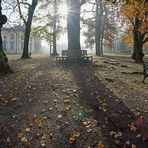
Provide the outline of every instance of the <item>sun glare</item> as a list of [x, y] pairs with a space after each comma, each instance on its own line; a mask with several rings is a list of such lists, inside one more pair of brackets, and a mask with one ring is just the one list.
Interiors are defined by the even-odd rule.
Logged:
[[66, 4], [63, 4], [59, 6], [58, 10], [60, 15], [66, 17], [68, 12], [68, 9]]

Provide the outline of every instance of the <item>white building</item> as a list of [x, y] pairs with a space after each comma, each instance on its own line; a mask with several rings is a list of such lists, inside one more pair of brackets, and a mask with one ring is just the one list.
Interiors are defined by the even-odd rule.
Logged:
[[[2, 28], [2, 32], [3, 46], [4, 51], [9, 54], [21, 54], [23, 52], [24, 38], [24, 27], [22, 26], [16, 26], [12, 28]], [[33, 53], [37, 53], [40, 52], [41, 46], [41, 42], [40, 40], [35, 38], [31, 36], [30, 35], [29, 46], [29, 52]]]

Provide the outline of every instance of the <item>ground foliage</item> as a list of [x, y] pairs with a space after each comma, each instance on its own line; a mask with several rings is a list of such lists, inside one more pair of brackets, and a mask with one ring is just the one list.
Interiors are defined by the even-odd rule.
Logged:
[[142, 83], [143, 76], [142, 73], [142, 65], [136, 64], [128, 57], [121, 57], [113, 56], [109, 58], [108, 56], [94, 59], [94, 63], [89, 65], [83, 64], [78, 65], [58, 64], [53, 59], [46, 56], [36, 56], [32, 59], [24, 60], [17, 59], [11, 56], [10, 61], [10, 65], [15, 70], [15, 74], [7, 75], [0, 74], [0, 143], [1, 147], [27, 147], [32, 148], [37, 147], [60, 148], [77, 148], [94, 148], [119, 147], [146, 148], [148, 137], [148, 129], [147, 125], [148, 119], [147, 113], [148, 109], [148, 80], [146, 80], [146, 84]]

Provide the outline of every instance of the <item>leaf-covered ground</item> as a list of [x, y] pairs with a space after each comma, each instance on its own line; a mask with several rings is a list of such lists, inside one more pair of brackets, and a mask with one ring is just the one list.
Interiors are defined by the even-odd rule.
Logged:
[[5, 75], [0, 74], [0, 147], [3, 148], [37, 148], [41, 147], [52, 148], [130, 148], [147, 148], [148, 142], [148, 79], [147, 77], [146, 84], [142, 83], [143, 77], [142, 73], [143, 69], [142, 65], [136, 64], [128, 57], [110, 57], [94, 58], [94, 62], [91, 64], [60, 64], [56, 63], [54, 58], [50, 58], [47, 56], [33, 56], [33, 58], [28, 60], [20, 60], [15, 56], [10, 56], [10, 64], [14, 72], [13, 74]]

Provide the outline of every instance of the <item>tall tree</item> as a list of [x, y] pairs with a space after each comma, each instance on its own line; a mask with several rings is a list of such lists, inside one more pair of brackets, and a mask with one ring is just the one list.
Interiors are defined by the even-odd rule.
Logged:
[[[96, 0], [96, 10], [95, 25], [95, 37], [96, 51], [96, 55], [100, 56], [101, 54], [101, 35], [102, 21], [103, 11], [102, 0]], [[100, 9], [99, 7], [100, 5]]]
[[74, 55], [76, 55], [78, 59], [79, 58], [81, 57], [81, 53], [80, 36], [80, 10], [81, 6], [85, 3], [85, 0], [67, 0], [68, 9], [67, 22], [68, 39], [68, 50], [72, 51], [68, 53], [71, 53], [69, 54], [69, 58], [70, 58]]
[[69, 10], [67, 18], [67, 23], [68, 39], [68, 50], [73, 50], [73, 51], [77, 50], [81, 50], [80, 43], [80, 0], [68, 0], [68, 6]]
[[[35, 9], [38, 3], [38, 0], [32, 0], [32, 3], [31, 4], [23, 1], [17, 0], [17, 3], [19, 10], [20, 17], [23, 21], [25, 25], [25, 29], [24, 44], [23, 53], [21, 58], [27, 58], [31, 57], [29, 55], [28, 45], [29, 47], [29, 41], [31, 29], [32, 22]], [[26, 5], [28, 6], [28, 10], [27, 19], [24, 18], [26, 17], [24, 17], [21, 9], [21, 5]]]
[[112, 8], [110, 4], [111, 3], [108, 3], [104, 0], [96, 0], [92, 2], [90, 2], [90, 6], [91, 5], [93, 4], [93, 8], [95, 8], [95, 10], [93, 9], [90, 11], [91, 10], [87, 11], [94, 15], [94, 17], [90, 16], [92, 17], [87, 19], [84, 18], [84, 23], [88, 26], [86, 26], [88, 31], [86, 32], [85, 30], [86, 41], [87, 45], [93, 46], [91, 45], [95, 44], [96, 49], [96, 55], [101, 56], [99, 55], [103, 55], [103, 47], [105, 46], [109, 48], [111, 48], [112, 43], [114, 38], [115, 30], [116, 32], [115, 25], [115, 21], [114, 16], [115, 18], [114, 10], [110, 9]]
[[148, 8], [148, 1], [144, 0], [134, 0], [136, 1], [129, 0], [122, 4], [121, 13], [124, 18], [123, 18], [126, 22], [126, 23], [129, 28], [129, 30], [132, 30], [133, 40], [133, 52], [132, 57], [135, 61], [135, 62], [139, 63], [143, 62], [144, 53], [143, 52], [143, 46], [148, 40], [148, 18], [147, 20], [148, 14], [147, 12]]
[[0, 0], [0, 72], [4, 73], [8, 73], [13, 71], [11, 70], [8, 64], [8, 59], [6, 55], [3, 50], [3, 45], [1, 31], [2, 27], [7, 21], [7, 17], [6, 16], [2, 14], [2, 0]]
[[[35, 16], [34, 23], [33, 31], [33, 35], [39, 38], [46, 40], [50, 46], [52, 43], [53, 49], [51, 55], [57, 55], [57, 40], [59, 37], [64, 31], [64, 27], [62, 26], [61, 25], [61, 18], [64, 17], [66, 17], [59, 13], [60, 5], [61, 7], [64, 3], [64, 0], [43, 0], [45, 1], [40, 1], [42, 2], [38, 4], [38, 8], [37, 12]], [[44, 20], [44, 24], [42, 23]], [[46, 11], [47, 10], [49, 11]]]
[[57, 45], [56, 47], [57, 43], [56, 45], [57, 39], [57, 15], [58, 17], [57, 13], [58, 5], [57, 0], [54, 0], [54, 5], [53, 3], [54, 10], [53, 23], [53, 51], [52, 55], [57, 55]]

